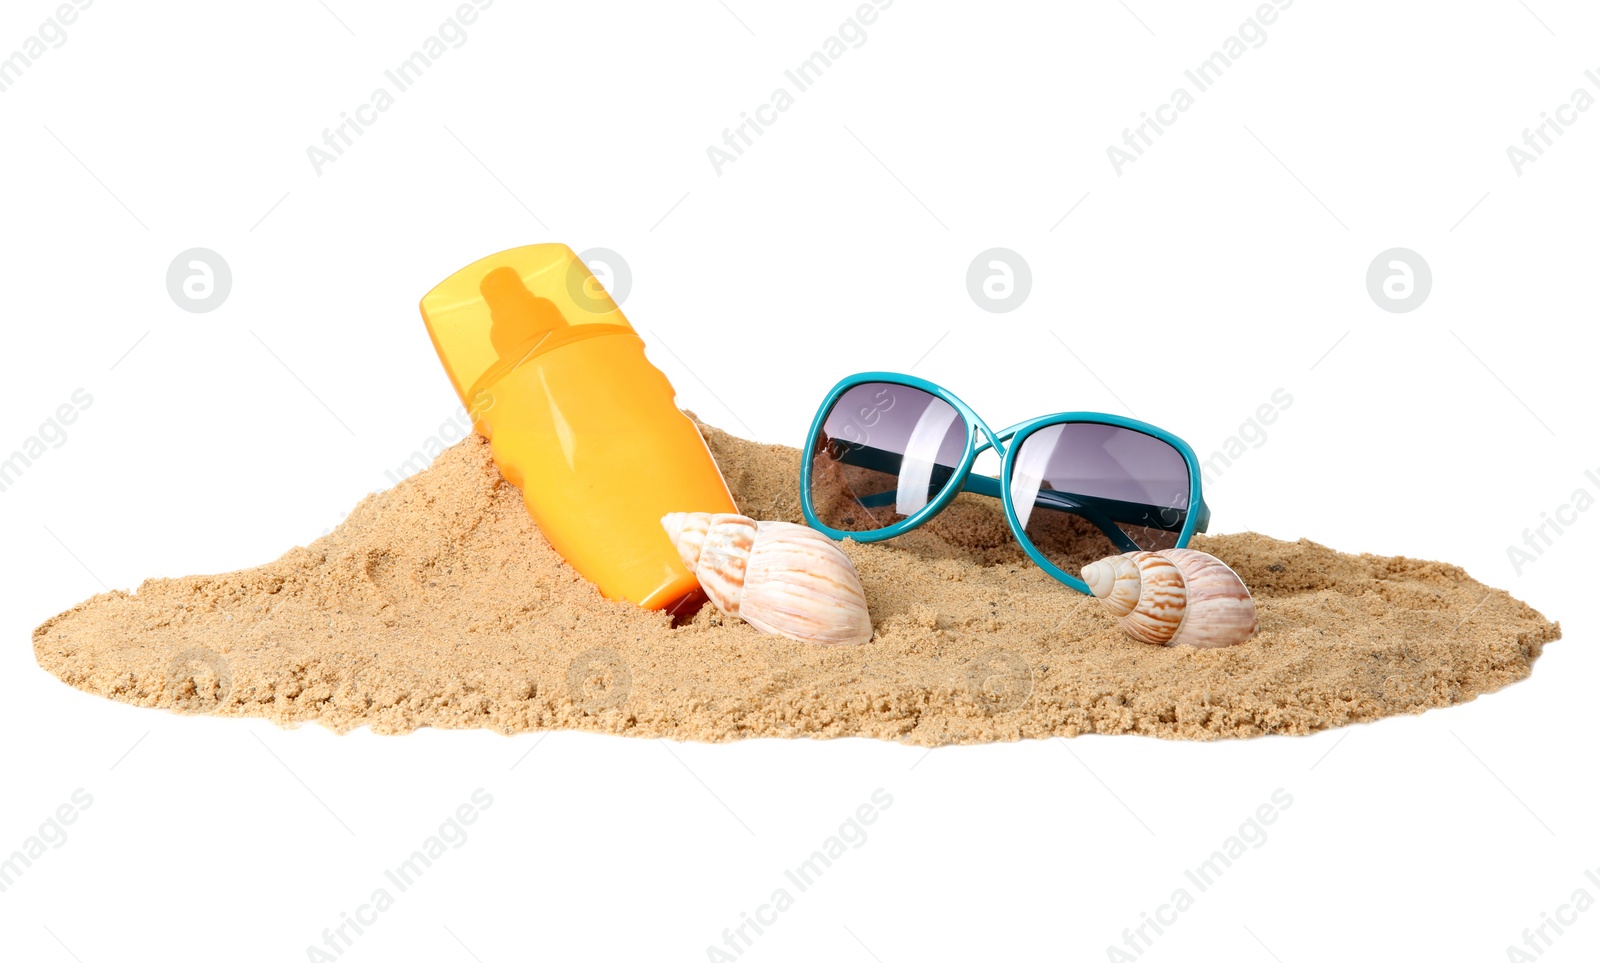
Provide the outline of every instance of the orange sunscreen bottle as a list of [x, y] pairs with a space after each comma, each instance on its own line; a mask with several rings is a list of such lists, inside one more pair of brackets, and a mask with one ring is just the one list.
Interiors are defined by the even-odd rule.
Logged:
[[516, 248], [477, 261], [444, 280], [421, 300], [421, 311], [436, 350], [477, 431], [490, 442], [493, 459], [507, 480], [522, 490], [525, 506], [555, 550], [607, 597], [681, 614], [699, 588], [662, 527], [661, 518], [672, 511], [737, 512], [725, 482], [696, 425], [678, 409], [669, 380], [646, 359], [643, 341], [587, 267], [565, 244], [543, 244]]

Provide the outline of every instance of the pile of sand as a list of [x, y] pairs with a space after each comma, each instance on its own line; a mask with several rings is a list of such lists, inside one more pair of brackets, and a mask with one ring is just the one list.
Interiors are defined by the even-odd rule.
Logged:
[[[1339, 553], [1309, 541], [1285, 542], [1254, 534], [1197, 537], [1192, 546], [1219, 556], [1242, 576], [1259, 602], [1261, 632], [1245, 644], [1222, 650], [1153, 647], [1130, 640], [1094, 601], [1063, 587], [1023, 558], [991, 501], [965, 495], [933, 524], [887, 544], [844, 546], [860, 572], [878, 634], [864, 646], [824, 648], [762, 635], [707, 608], [677, 629], [666, 616], [605, 600], [550, 549], [475, 435], [442, 454], [428, 470], [360, 503], [338, 530], [265, 566], [223, 575], [148, 580], [135, 593], [105, 592], [46, 622], [33, 635], [40, 665], [77, 689], [133, 704], [399, 734], [423, 726], [519, 731], [567, 728], [686, 740], [724, 741], [755, 736], [868, 736], [931, 745], [1101, 732], [1193, 739], [1294, 734], [1460, 703], [1523, 678], [1559, 629], [1532, 608], [1444, 563]], [[753, 517], [799, 522], [796, 449], [759, 445], [702, 427], [742, 510]]]

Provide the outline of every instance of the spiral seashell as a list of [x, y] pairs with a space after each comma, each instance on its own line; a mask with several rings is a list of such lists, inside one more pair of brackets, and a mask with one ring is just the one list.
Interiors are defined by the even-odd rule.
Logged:
[[1257, 608], [1244, 582], [1224, 563], [1207, 553], [1186, 549], [1170, 549], [1157, 552], [1132, 552], [1095, 561], [1082, 569], [1082, 577], [1092, 592], [1135, 640], [1158, 645], [1189, 645], [1204, 648], [1218, 648], [1245, 642], [1258, 631]]
[[661, 519], [664, 529], [716, 608], [725, 615], [741, 618], [760, 631], [823, 645], [870, 642], [873, 630], [859, 577], [847, 556], [830, 538], [808, 527], [782, 522], [753, 520], [737, 514], [671, 513]]

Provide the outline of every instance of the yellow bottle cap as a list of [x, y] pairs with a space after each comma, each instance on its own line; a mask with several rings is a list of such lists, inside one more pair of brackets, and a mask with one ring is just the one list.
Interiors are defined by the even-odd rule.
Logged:
[[436, 350], [463, 404], [472, 407], [470, 397], [505, 371], [532, 356], [586, 336], [633, 330], [618, 307], [581, 259], [566, 245], [552, 243], [513, 248], [474, 262], [440, 283], [421, 300], [421, 312]]

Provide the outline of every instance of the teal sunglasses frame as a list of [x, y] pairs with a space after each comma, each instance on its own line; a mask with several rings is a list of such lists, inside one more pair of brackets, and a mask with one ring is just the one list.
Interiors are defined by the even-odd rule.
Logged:
[[[1065, 412], [1039, 416], [995, 433], [969, 406], [943, 387], [908, 374], [876, 371], [849, 375], [832, 388], [818, 409], [802, 450], [800, 485], [801, 506], [807, 524], [834, 539], [867, 543], [887, 540], [913, 530], [940, 512], [962, 491], [1001, 499], [1005, 517], [1013, 535], [1031, 559], [1053, 577], [1083, 594], [1091, 594], [1086, 583], [1055, 565], [1031, 544], [1018, 520], [1009, 485], [1017, 452], [1032, 433], [1052, 425], [1080, 423], [1108, 425], [1140, 432], [1173, 446], [1184, 459], [1190, 475], [1189, 505], [1175, 547], [1186, 547], [1194, 532], [1206, 532], [1211, 517], [1201, 490], [1202, 473], [1194, 451], [1184, 440], [1156, 426], [1113, 414], [1093, 412]], [[863, 531], [836, 530], [822, 523], [815, 513], [811, 494], [812, 468], [816, 442], [832, 409], [844, 393], [860, 384], [881, 383], [915, 388], [939, 398], [957, 411], [969, 427], [963, 459], [935, 498], [909, 517], [885, 527]], [[991, 449], [1003, 456], [1000, 477], [970, 474], [978, 455]], [[1118, 537], [1106, 532], [1115, 544]], [[1126, 534], [1116, 531], [1130, 545]]]

